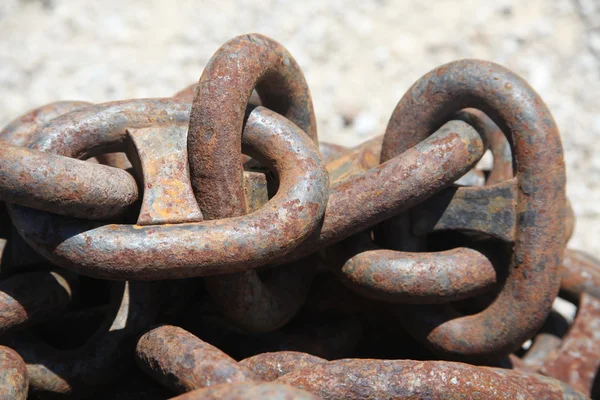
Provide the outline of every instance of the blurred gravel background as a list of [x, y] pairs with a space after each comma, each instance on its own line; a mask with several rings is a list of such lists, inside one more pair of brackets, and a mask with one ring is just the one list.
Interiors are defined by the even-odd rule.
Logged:
[[311, 89], [317, 115], [320, 139], [351, 146], [382, 133], [396, 103], [414, 81], [437, 65], [465, 57], [486, 59], [503, 64], [526, 78], [547, 102], [560, 128], [568, 167], [568, 193], [578, 218], [576, 232], [570, 246], [600, 256], [600, 246], [595, 245], [600, 235], [600, 0], [460, 1], [456, 0], [302, 1], [272, 0], [248, 1], [68, 0], [0, 0], [0, 125], [37, 106], [56, 100], [83, 100], [98, 102], [139, 97], [169, 96], [198, 79], [206, 62], [221, 44], [238, 34], [256, 32], [268, 35], [288, 48], [303, 69]]

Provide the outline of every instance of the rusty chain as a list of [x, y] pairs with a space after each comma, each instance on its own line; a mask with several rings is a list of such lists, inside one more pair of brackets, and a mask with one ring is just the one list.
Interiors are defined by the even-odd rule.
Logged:
[[[241, 399], [272, 398], [301, 399], [464, 399], [583, 399], [600, 395], [600, 261], [566, 247], [575, 225], [574, 213], [565, 195], [565, 169], [560, 136], [548, 107], [527, 82], [503, 66], [479, 60], [459, 60], [436, 68], [414, 83], [396, 106], [384, 134], [353, 148], [318, 141], [311, 94], [299, 65], [282, 45], [262, 35], [250, 34], [230, 39], [211, 57], [199, 81], [169, 98], [124, 100], [101, 104], [70, 101], [51, 103], [26, 113], [0, 130], [0, 397], [4, 399], [48, 398]], [[552, 308], [558, 297], [578, 308], [573, 322]], [[488, 149], [494, 158], [490, 169], [481, 168], [478, 163]]]

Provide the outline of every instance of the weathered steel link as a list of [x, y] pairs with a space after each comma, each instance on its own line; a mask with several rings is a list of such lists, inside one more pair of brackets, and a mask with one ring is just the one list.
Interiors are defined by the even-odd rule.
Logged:
[[572, 325], [568, 328], [564, 319], [556, 314], [551, 314], [546, 322], [544, 329], [536, 335], [531, 346], [523, 357], [525, 368], [556, 378], [588, 396], [595, 398], [600, 394], [600, 389], [597, 384], [600, 361], [600, 354], [598, 350], [600, 343], [597, 333], [600, 328], [600, 309], [598, 272], [600, 267], [600, 262], [587, 254], [574, 250], [566, 249], [563, 264], [560, 269], [561, 279], [561, 296], [578, 304], [577, 314]]
[[559, 400], [584, 400], [589, 398], [574, 387], [563, 382], [543, 375], [506, 369], [494, 368], [487, 368], [500, 375], [510, 382], [529, 391], [536, 399]]
[[600, 390], [597, 386], [598, 372], [600, 365], [600, 339], [597, 334], [600, 330], [600, 300], [585, 293], [583, 293], [579, 302], [578, 312], [574, 322], [558, 347], [545, 362], [540, 370], [542, 374], [556, 378], [570, 385], [577, 390], [594, 398], [600, 394]]
[[209, 220], [244, 215], [244, 200], [240, 145], [246, 106], [255, 87], [263, 105], [284, 116], [305, 132], [316, 142], [316, 124], [309, 90], [299, 66], [283, 46], [269, 38], [258, 34], [237, 36], [223, 45], [210, 60], [199, 81], [191, 112], [188, 139], [188, 152], [192, 184], [200, 208]]
[[266, 381], [273, 381], [282, 376], [295, 370], [306, 368], [319, 364], [328, 363], [325, 359], [306, 353], [291, 351], [279, 351], [259, 354], [240, 361], [240, 365], [247, 368], [260, 378]]
[[0, 142], [5, 142], [17, 146], [27, 146], [36, 130], [53, 119], [63, 114], [86, 107], [91, 105], [91, 103], [76, 101], [62, 101], [52, 103], [36, 108], [17, 118], [10, 123], [0, 131]]
[[[263, 36], [254, 34], [235, 38], [225, 44], [213, 55], [201, 77], [192, 106], [188, 138], [189, 160], [193, 188], [199, 205], [207, 219], [219, 219], [239, 216], [247, 213], [243, 181], [241, 177], [241, 148], [244, 113], [252, 91], [256, 88], [263, 105], [281, 113], [305, 132], [313, 141], [317, 142], [316, 126], [311, 97], [302, 72], [292, 57], [283, 46]], [[275, 330], [290, 320], [303, 303], [314, 273], [314, 260], [299, 260], [290, 265], [281, 266], [272, 271], [268, 280], [261, 280], [257, 272], [252, 270], [232, 275], [206, 276], [207, 289], [224, 314], [246, 329], [257, 332]], [[273, 124], [270, 128], [279, 134], [280, 130], [294, 130], [290, 127], [278, 126]], [[287, 231], [281, 231], [280, 235], [287, 235]], [[324, 184], [328, 190], [328, 181]], [[319, 220], [322, 215], [315, 215]]]
[[[485, 148], [480, 134], [472, 127], [462, 121], [450, 121], [438, 129], [435, 133], [407, 151], [376, 167], [354, 175], [331, 186], [329, 200], [322, 225], [318, 235], [314, 234], [295, 250], [282, 259], [285, 260], [296, 259], [327, 247], [404, 211], [440, 191], [470, 170], [483, 155]], [[404, 190], [396, 190], [400, 186]]]
[[[384, 133], [353, 148], [319, 142], [309, 87], [298, 64], [281, 44], [256, 33], [226, 41], [208, 62], [198, 82], [169, 98], [125, 100], [93, 105], [85, 102], [56, 102], [28, 112], [0, 130], [0, 343], [0, 371], [0, 397], [10, 399], [158, 399], [318, 399], [396, 398], [401, 399], [583, 399], [600, 397], [600, 261], [565, 247], [576, 225], [573, 209], [566, 198], [563, 154], [558, 131], [544, 102], [524, 80], [505, 68], [485, 61], [463, 60], [440, 66], [419, 79], [399, 101]], [[478, 162], [489, 151], [493, 161]]]
[[493, 185], [507, 180], [513, 177], [513, 159], [510, 145], [505, 135], [495, 122], [480, 110], [472, 108], [468, 108], [461, 111], [453, 117], [458, 117], [468, 122], [476, 120], [480, 123], [484, 131], [491, 152], [493, 157], [493, 164], [488, 176], [486, 178], [486, 185]]
[[304, 303], [315, 273], [316, 265], [314, 257], [311, 256], [272, 268], [263, 272], [261, 277], [257, 271], [251, 270], [232, 275], [205, 276], [205, 283], [211, 296], [223, 314], [247, 331], [256, 333], [272, 331], [285, 325], [299, 310]]
[[462, 60], [438, 67], [415, 83], [399, 103], [390, 119], [382, 147], [381, 161], [386, 161], [416, 144], [456, 112], [467, 107], [482, 109], [505, 133], [513, 148], [514, 164], [516, 168], [515, 184], [517, 192], [516, 235], [512, 260], [503, 289], [495, 300], [485, 310], [474, 315], [444, 314], [426, 309], [414, 309], [410, 311], [412, 319], [405, 324], [437, 352], [453, 357], [479, 357], [508, 354], [533, 335], [543, 322], [559, 289], [558, 268], [562, 261], [564, 237], [565, 173], [560, 138], [551, 114], [541, 99], [525, 81], [510, 71], [496, 64], [473, 60]]
[[191, 392], [172, 398], [172, 400], [219, 400], [223, 399], [234, 400], [275, 399], [288, 400], [318, 400], [320, 398], [300, 389], [291, 386], [278, 383], [235, 383], [233, 384], [221, 384]]
[[[141, 100], [115, 102], [85, 107], [60, 116], [39, 127], [30, 139], [29, 146], [34, 150], [75, 158], [85, 158], [102, 153], [102, 149], [119, 148], [127, 138], [126, 128], [140, 128], [153, 125], [178, 124], [187, 125], [190, 105], [169, 99], [146, 99]], [[44, 202], [44, 208], [49, 208], [54, 212], [62, 211], [78, 217], [105, 218], [119, 213], [138, 198], [138, 188], [132, 177], [120, 169], [99, 165], [87, 164], [74, 160], [63, 160], [66, 165], [52, 161], [60, 158], [50, 156], [49, 160], [40, 155], [38, 162], [43, 161], [47, 168], [38, 164], [29, 166], [37, 175], [54, 172], [58, 179], [50, 182], [55, 184], [56, 188], [49, 186], [47, 195], [36, 195], [40, 199], [34, 204], [31, 199], [27, 205], [34, 206]], [[70, 189], [79, 196], [59, 197], [52, 197], [61, 186], [68, 186], [63, 189], [67, 194]], [[87, 177], [101, 178], [93, 181], [93, 187]], [[81, 174], [80, 179], [72, 180], [76, 174]], [[26, 199], [26, 192], [21, 197]]]
[[234, 360], [218, 349], [180, 328], [172, 326], [161, 326], [150, 331], [143, 335], [137, 343], [136, 354], [138, 365], [147, 373], [168, 388], [178, 393], [185, 393], [193, 390], [223, 383], [232, 383], [252, 381], [261, 381], [251, 371], [240, 365]]
[[586, 293], [600, 299], [600, 261], [583, 252], [569, 249], [565, 249], [564, 257], [562, 265], [560, 269], [561, 281], [561, 291], [562, 295], [566, 295], [568, 300], [575, 302], [578, 301], [581, 294]]
[[302, 388], [325, 399], [405, 398], [446, 399], [532, 399], [536, 398], [525, 389], [514, 384], [492, 371], [461, 363], [433, 361], [347, 359], [334, 361], [324, 364], [313, 365], [307, 368], [289, 373], [274, 381]]
[[379, 136], [361, 144], [339, 157], [328, 162], [327, 167], [330, 176], [330, 180], [332, 184], [348, 179], [351, 176], [366, 171], [379, 165], [379, 158], [383, 136]]
[[187, 165], [186, 130], [185, 126], [173, 126], [161, 128], [154, 127], [133, 129], [127, 130], [136, 148], [142, 170], [144, 190], [142, 205], [137, 221], [137, 225], [149, 225], [172, 224], [190, 222], [199, 222], [203, 221], [203, 216], [195, 201], [191, 188]]
[[477, 250], [466, 248], [458, 248], [442, 252], [418, 253], [401, 252], [382, 249], [375, 245], [367, 235], [362, 234], [354, 238], [348, 239], [340, 244], [340, 250], [349, 248], [350, 257], [342, 257], [346, 261], [339, 267], [334, 267], [341, 280], [349, 287], [364, 296], [377, 300], [402, 303], [425, 304], [446, 303], [470, 297], [484, 292], [492, 287], [496, 282], [496, 270], [492, 262]]
[[[306, 236], [315, 229], [325, 208], [327, 175], [314, 145], [306, 135], [292, 131], [298, 128], [268, 110], [257, 108], [249, 116], [243, 137], [248, 153], [274, 167], [279, 177], [279, 191], [264, 207], [247, 216], [202, 222], [159, 226], [119, 225], [101, 225], [92, 221], [75, 220], [13, 205], [9, 206], [11, 216], [21, 235], [38, 251], [54, 263], [88, 276], [112, 279], [154, 279], [177, 278], [243, 271], [270, 262], [297, 247]], [[37, 145], [48, 150], [61, 147], [61, 143], [71, 134], [78, 138], [77, 143], [63, 149], [70, 156], [85, 153], [87, 145], [95, 147], [122, 141], [129, 122], [116, 111], [123, 107], [109, 106], [110, 113], [119, 123], [116, 128], [107, 122], [104, 128], [94, 127], [81, 134], [67, 124], [65, 128], [44, 136], [49, 143], [41, 142]], [[125, 106], [146, 111], [150, 114], [132, 114], [131, 119], [147, 122], [157, 118], [159, 103], [171, 110], [172, 115], [162, 113], [161, 121], [185, 120], [185, 105], [171, 100], [159, 100], [148, 103], [144, 102]], [[303, 152], [290, 154], [289, 148], [302, 148]], [[271, 130], [280, 122], [285, 124], [275, 132]]]
[[565, 257], [560, 270], [561, 278], [561, 295], [571, 301], [578, 303], [578, 311], [572, 326], [566, 327], [567, 321], [561, 316], [554, 312], [550, 314], [543, 328], [535, 337], [532, 344], [523, 357], [525, 365], [519, 368], [535, 371], [559, 379], [582, 393], [594, 398], [600, 395], [600, 390], [597, 385], [599, 360], [600, 356], [597, 351], [599, 343], [596, 333], [600, 322], [600, 304], [598, 300], [598, 273], [600, 266], [600, 262], [587, 254], [575, 250], [565, 249]]
[[0, 346], [0, 398], [7, 400], [23, 400], [27, 399], [29, 380], [25, 363], [18, 353], [10, 348], [4, 346]]
[[0, 200], [6, 202], [74, 217], [90, 219], [106, 219], [123, 214], [138, 198], [137, 184], [132, 176], [124, 170], [108, 166], [41, 152], [31, 149], [0, 143], [0, 157], [3, 162], [3, 167], [0, 171]]

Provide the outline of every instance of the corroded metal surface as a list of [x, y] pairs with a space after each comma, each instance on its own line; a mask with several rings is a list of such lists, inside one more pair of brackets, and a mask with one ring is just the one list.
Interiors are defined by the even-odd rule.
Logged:
[[[97, 166], [90, 166], [79, 161], [37, 152], [22, 147], [29, 145], [37, 130], [62, 114], [92, 106], [85, 102], [55, 102], [35, 109], [14, 120], [0, 132], [0, 157], [6, 167], [2, 169], [2, 183], [0, 187], [0, 196], [3, 200], [27, 206], [82, 218], [101, 219], [121, 214], [137, 199], [137, 186], [131, 177], [123, 171], [119, 172], [107, 167]], [[89, 160], [126, 169], [129, 165], [123, 153], [100, 155], [102, 160]]]
[[[450, 121], [438, 129], [435, 133], [407, 151], [376, 167], [354, 175], [332, 186], [330, 190], [329, 200], [322, 225], [318, 235], [313, 234], [297, 249], [290, 253], [284, 260], [295, 259], [326, 247], [377, 224], [421, 202], [444, 188], [459, 178], [472, 168], [483, 155], [485, 149], [480, 134], [469, 125], [461, 121]], [[400, 186], [404, 190], [396, 190]]]
[[25, 363], [21, 357], [13, 350], [4, 346], [0, 346], [0, 398], [7, 400], [24, 400], [28, 398], [28, 392], [29, 380]]
[[246, 209], [250, 212], [254, 212], [264, 205], [269, 200], [268, 195], [267, 180], [264, 173], [248, 171], [244, 171], [244, 191], [246, 203]]
[[319, 142], [319, 150], [322, 158], [325, 163], [329, 163], [329, 162], [337, 159], [351, 150], [344, 146], [336, 144], [325, 142]]
[[260, 378], [266, 381], [273, 381], [282, 376], [297, 369], [304, 369], [319, 364], [327, 363], [327, 360], [310, 354], [292, 351], [280, 351], [278, 352], [271, 352], [259, 354], [240, 361], [239, 364], [247, 368]]
[[261, 98], [262, 105], [284, 116], [305, 132], [316, 142], [316, 124], [309, 90], [299, 66], [283, 46], [269, 38], [258, 34], [251, 34], [237, 37], [227, 42], [213, 55], [200, 78], [191, 112], [188, 139], [188, 153], [192, 185], [200, 208], [207, 219], [232, 217], [244, 214], [244, 203], [240, 145], [245, 112], [252, 91], [255, 87]]
[[235, 384], [226, 384], [216, 385], [209, 388], [201, 389], [172, 398], [172, 400], [219, 400], [223, 399], [234, 400], [249, 400], [260, 399], [283, 400], [318, 400], [318, 397], [300, 389], [287, 385], [276, 383], [239, 383]]
[[255, 333], [272, 331], [285, 325], [298, 311], [305, 301], [316, 267], [314, 257], [311, 256], [269, 269], [259, 276], [258, 272], [251, 270], [233, 275], [206, 276], [205, 281], [207, 289], [223, 314], [244, 330]]
[[146, 333], [139, 339], [136, 349], [136, 356], [138, 364], [143, 370], [163, 385], [178, 393], [184, 393], [192, 390], [225, 383], [233, 383], [260, 380], [252, 372], [215, 347], [207, 343], [181, 328], [166, 325], [154, 329]]
[[486, 181], [486, 185], [493, 185], [507, 180], [513, 177], [513, 159], [510, 145], [505, 135], [495, 122], [480, 110], [472, 108], [468, 108], [461, 111], [454, 116], [466, 121], [477, 121], [485, 132], [486, 139], [493, 158], [493, 164]]
[[[440, 66], [416, 82], [399, 102], [383, 135], [352, 148], [318, 142], [311, 96], [302, 71], [284, 47], [267, 37], [252, 34], [236, 37], [222, 46], [208, 63], [199, 81], [170, 98], [128, 100], [95, 105], [79, 102], [54, 103], [29, 112], [0, 132], [0, 253], [0, 335], [18, 354], [0, 346], [0, 397], [37, 398], [166, 398], [181, 392], [180, 399], [213, 398], [428, 398], [581, 399], [598, 396], [598, 336], [600, 316], [598, 261], [569, 250], [562, 256], [576, 219], [564, 192], [564, 165], [558, 132], [544, 102], [521, 78], [497, 64], [467, 59]], [[574, 324], [550, 308], [558, 292], [560, 279], [561, 296], [580, 306]], [[488, 149], [494, 155], [492, 168], [477, 163]], [[435, 360], [465, 360], [495, 368]], [[173, 279], [160, 284], [136, 281]]]
[[517, 217], [516, 206], [516, 188], [515, 181], [511, 179], [494, 185], [479, 187], [452, 187], [448, 188], [436, 196], [424, 202], [412, 212], [412, 229], [415, 235], [424, 235], [432, 232], [452, 230], [466, 230], [485, 234], [509, 242], [514, 242], [516, 234]]
[[489, 259], [475, 249], [459, 248], [442, 252], [420, 253], [412, 253], [381, 249], [374, 245], [365, 234], [341, 242], [339, 252], [348, 249], [345, 253], [350, 253], [345, 262], [335, 270], [342, 281], [359, 294], [372, 299], [390, 302], [423, 304], [446, 303], [470, 297], [490, 289], [496, 282], [496, 271]]
[[28, 112], [12, 121], [0, 131], [0, 141], [6, 142], [15, 146], [27, 146], [32, 136], [39, 127], [44, 125], [53, 119], [63, 114], [76, 110], [84, 108], [91, 105], [90, 103], [78, 101], [59, 101], [42, 106]]
[[545, 362], [551, 358], [553, 354], [561, 345], [561, 338], [558, 336], [550, 333], [540, 332], [532, 339], [532, 344], [523, 357], [523, 359], [526, 368], [536, 371], [539, 371]]
[[[577, 317], [553, 357], [546, 361], [541, 370], [543, 374], [559, 379], [585, 394], [594, 397], [600, 394], [600, 390], [596, 387], [598, 378], [598, 369], [600, 365], [600, 300], [584, 292], [580, 299]], [[593, 389], [597, 393], [592, 393]]]
[[600, 261], [585, 253], [577, 250], [565, 249], [563, 264], [560, 269], [561, 281], [561, 291], [568, 295], [569, 299], [573, 301], [577, 301], [582, 293], [587, 293], [600, 299]]
[[466, 364], [447, 362], [400, 360], [345, 359], [312, 366], [292, 372], [275, 381], [299, 387], [325, 399], [350, 399], [381, 398], [446, 400], [451, 399], [532, 399], [536, 398], [525, 389], [515, 385], [494, 372]]
[[[324, 210], [327, 197], [327, 174], [314, 145], [306, 135], [297, 133], [298, 128], [266, 109], [257, 108], [250, 115], [244, 133], [244, 145], [252, 156], [274, 167], [279, 176], [279, 191], [264, 207], [246, 216], [204, 222], [160, 226], [116, 225], [103, 225], [89, 221], [75, 220], [13, 205], [9, 206], [14, 223], [23, 237], [38, 251], [57, 264], [85, 275], [111, 279], [154, 279], [177, 278], [244, 271], [280, 257], [299, 245], [316, 227]], [[129, 123], [125, 120], [119, 122], [119, 129], [112, 127], [88, 129], [85, 135], [76, 135], [81, 142], [96, 146], [121, 140]], [[139, 110], [140, 114], [135, 113], [132, 124], [138, 119], [154, 117], [140, 112], [160, 104], [175, 115], [163, 114], [160, 119], [170, 121], [184, 113], [182, 104], [170, 100], [127, 105]], [[47, 148], [61, 148], [62, 139], [78, 131], [67, 122], [64, 130], [56, 130], [44, 136], [49, 142], [40, 142], [37, 146]], [[72, 156], [86, 152], [86, 146], [73, 146], [62, 149]], [[303, 152], [290, 154], [285, 149], [302, 148]], [[112, 113], [124, 107], [108, 106]], [[280, 121], [283, 125], [276, 129]]]
[[[310, 94], [302, 72], [292, 57], [283, 46], [261, 35], [253, 34], [235, 38], [225, 44], [214, 54], [201, 76], [192, 107], [188, 137], [189, 161], [192, 184], [199, 205], [207, 219], [219, 219], [239, 216], [247, 213], [241, 165], [242, 157], [241, 148], [244, 114], [252, 91], [256, 88], [263, 105], [283, 115], [305, 132], [313, 141], [317, 142], [316, 125]], [[220, 275], [208, 277], [204, 280], [213, 299], [228, 317], [241, 326], [252, 331], [269, 331], [281, 327], [297, 312], [306, 296], [314, 271], [313, 262], [300, 260], [290, 265], [282, 266], [276, 269], [269, 279], [261, 280], [257, 272], [252, 270], [232, 275]], [[300, 136], [305, 133], [282, 125], [271, 124], [269, 128], [278, 134], [283, 130], [289, 130]], [[280, 152], [278, 159], [284, 159], [302, 151], [296, 147], [290, 147]], [[322, 215], [314, 214], [315, 221], [310, 223], [315, 227]], [[279, 234], [285, 237], [290, 233], [282, 229]], [[327, 201], [326, 195], [320, 204], [323, 208]], [[317, 163], [315, 168], [325, 168]], [[328, 180], [323, 185], [328, 189]]]
[[136, 148], [141, 164], [144, 186], [142, 206], [137, 221], [137, 225], [158, 225], [167, 223], [200, 222], [204, 219], [196, 203], [191, 189], [186, 159], [187, 155], [186, 136], [187, 131], [185, 126], [172, 126], [163, 128], [155, 128], [129, 129], [128, 132]]
[[123, 214], [138, 199], [138, 190], [136, 182], [130, 174], [123, 170], [109, 166], [87, 162], [57, 155], [49, 154], [31, 149], [0, 143], [0, 158], [4, 164], [0, 172], [0, 200], [7, 202], [69, 216], [90, 219], [106, 219]]
[[556, 379], [533, 373], [497, 368], [489, 368], [494, 372], [500, 375], [510, 382], [529, 391], [536, 399], [555, 400], [584, 400], [589, 398], [587, 396], [579, 392], [569, 385]]
[[493, 303], [482, 312], [469, 316], [432, 314], [426, 310], [420, 310], [421, 328], [417, 329], [428, 345], [447, 356], [462, 357], [507, 354], [533, 335], [542, 324], [551, 307], [559, 288], [558, 268], [562, 261], [564, 237], [565, 173], [560, 137], [551, 114], [537, 93], [522, 79], [510, 71], [496, 64], [474, 60], [461, 60], [438, 67], [416, 82], [398, 104], [390, 120], [383, 143], [381, 161], [389, 160], [425, 138], [456, 112], [466, 107], [475, 107], [486, 113], [507, 135], [512, 145], [516, 164], [517, 208], [517, 222], [514, 252], [503, 289]]
[[333, 160], [328, 161], [327, 168], [330, 175], [330, 179], [332, 184], [348, 179], [351, 176], [366, 171], [379, 165], [379, 158], [383, 136], [378, 136], [357, 146], [341, 156]]

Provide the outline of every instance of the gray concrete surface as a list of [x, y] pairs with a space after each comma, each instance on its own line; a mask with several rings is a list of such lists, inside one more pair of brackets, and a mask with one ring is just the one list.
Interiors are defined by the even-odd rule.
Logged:
[[351, 146], [382, 132], [395, 105], [410, 85], [422, 75], [437, 65], [465, 57], [481, 58], [501, 63], [526, 78], [547, 102], [561, 130], [568, 168], [568, 192], [579, 220], [571, 246], [600, 256], [600, 246], [596, 246], [600, 231], [600, 76], [600, 0], [512, 0], [478, 1], [459, 0], [297, 1], [276, 0], [248, 1], [69, 0], [0, 0], [0, 126], [33, 107], [57, 100], [85, 100], [96, 102], [138, 97], [168, 96], [198, 79], [204, 65], [220, 44], [238, 34], [256, 32], [264, 33], [285, 45], [303, 68], [313, 95], [321, 139]]

